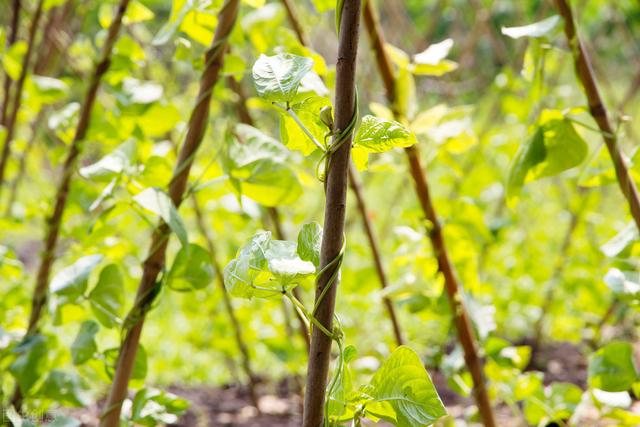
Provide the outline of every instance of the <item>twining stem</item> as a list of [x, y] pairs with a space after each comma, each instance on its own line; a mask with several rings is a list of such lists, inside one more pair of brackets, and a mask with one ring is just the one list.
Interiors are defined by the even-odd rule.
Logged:
[[588, 101], [590, 113], [600, 129], [603, 139], [611, 157], [619, 186], [628, 203], [631, 215], [640, 231], [640, 199], [636, 185], [630, 174], [618, 141], [615, 130], [611, 124], [608, 112], [602, 100], [588, 54], [577, 32], [571, 7], [566, 0], [555, 0], [556, 7], [565, 21], [564, 30], [568, 43], [573, 53], [576, 73], [582, 85]]
[[[27, 49], [22, 61], [20, 74], [15, 86], [13, 101], [6, 120], [4, 123], [6, 133], [3, 147], [0, 156], [0, 196], [4, 186], [4, 180], [6, 169], [10, 154], [12, 141], [14, 137], [18, 114], [21, 106], [22, 93], [31, 62], [31, 58], [35, 49], [35, 42], [37, 31], [42, 14], [44, 0], [38, 0], [29, 29], [27, 44]], [[5, 98], [8, 99], [8, 93]]]
[[[91, 113], [102, 78], [109, 68], [111, 53], [119, 32], [124, 14], [130, 0], [121, 0], [116, 14], [110, 26], [105, 40], [100, 58], [96, 64], [80, 110], [77, 127], [63, 166], [61, 179], [57, 188], [53, 210], [47, 221], [47, 229], [44, 241], [44, 249], [41, 254], [34, 292], [32, 298], [31, 313], [25, 338], [31, 336], [37, 332], [40, 319], [47, 299], [50, 271], [53, 263], [63, 215], [66, 205], [71, 181], [79, 155], [82, 149], [84, 140], [90, 124]], [[16, 408], [20, 407], [22, 400], [22, 395], [20, 390], [17, 386], [12, 401]]]
[[[235, 92], [238, 97], [238, 102], [236, 102], [236, 107], [240, 121], [251, 126], [255, 125], [253, 118], [247, 107], [246, 98], [241, 86], [231, 75], [227, 80], [228, 86]], [[284, 231], [280, 217], [280, 213], [277, 207], [267, 207], [267, 213], [274, 230], [277, 239], [282, 240], [288, 240]], [[296, 316], [298, 319], [298, 326], [299, 332], [308, 351], [310, 346], [309, 329], [304, 319], [303, 319], [296, 310]], [[298, 300], [302, 299], [298, 288], [294, 288], [294, 295]]]
[[[332, 330], [336, 293], [339, 283], [339, 264], [334, 261], [342, 255], [346, 210], [347, 180], [352, 134], [341, 135], [341, 130], [347, 129], [352, 122], [354, 113], [357, 108], [355, 104], [356, 93], [355, 82], [357, 51], [359, 36], [360, 0], [344, 0], [341, 7], [336, 75], [334, 136], [332, 144], [342, 140], [340, 147], [332, 154], [326, 173], [326, 192], [324, 224], [320, 258], [321, 273], [317, 281], [315, 300], [318, 304], [313, 316], [328, 330]], [[332, 338], [324, 333], [320, 328], [312, 328], [311, 349], [309, 356], [302, 427], [319, 427], [323, 425], [325, 396], [331, 351]], [[331, 267], [325, 271], [325, 267], [333, 263]]]
[[[21, 0], [12, 0], [12, 15], [6, 41], [6, 49], [8, 49], [16, 42], [19, 27], [21, 3]], [[10, 92], [12, 84], [12, 80], [8, 73], [5, 72], [5, 76], [3, 86], [3, 99], [0, 112], [0, 124], [4, 126], [6, 123], [8, 109], [10, 102]]]
[[[150, 308], [157, 293], [157, 288], [162, 284], [158, 282], [158, 277], [165, 265], [165, 255], [168, 244], [167, 236], [171, 230], [162, 220], [153, 232], [148, 255], [143, 264], [143, 273], [139, 284], [135, 302], [127, 317], [136, 321], [123, 330], [123, 340], [121, 344], [110, 393], [104, 405], [100, 423], [100, 427], [118, 427], [120, 423], [120, 415], [123, 402], [127, 397], [128, 383], [132, 372], [146, 313]], [[180, 150], [178, 158], [169, 186], [168, 194], [177, 209], [184, 199], [191, 167], [203, 139], [208, 123], [210, 104], [213, 89], [218, 80], [222, 67], [229, 36], [235, 24], [239, 6], [239, 0], [225, 0], [218, 15], [218, 23], [212, 43], [205, 56], [205, 65], [201, 76], [199, 93], [190, 117], [184, 142]]]
[[[474, 395], [483, 422], [486, 427], [495, 427], [496, 423], [486, 387], [483, 370], [483, 364], [478, 353], [476, 341], [471, 324], [460, 293], [461, 288], [448, 254], [440, 222], [433, 204], [426, 176], [421, 166], [419, 152], [416, 145], [405, 149], [408, 158], [411, 175], [413, 179], [417, 196], [426, 218], [429, 222], [428, 233], [438, 264], [438, 270], [444, 276], [445, 288], [449, 301], [460, 343], [463, 349], [465, 361], [472, 378]], [[395, 79], [392, 65], [385, 49], [384, 37], [371, 1], [365, 2], [364, 17], [365, 24], [385, 88], [388, 101], [396, 109], [396, 98]], [[396, 118], [401, 119], [396, 111]]]
[[581, 202], [580, 206], [576, 209], [571, 211], [569, 221], [557, 259], [550, 278], [546, 285], [543, 295], [543, 302], [540, 316], [536, 321], [533, 329], [534, 333], [531, 345], [531, 360], [535, 359], [535, 353], [539, 350], [546, 317], [553, 303], [555, 290], [565, 270], [567, 263], [567, 259], [575, 233], [581, 219], [588, 200], [588, 196], [585, 189], [580, 188]]
[[[368, 240], [372, 255], [376, 272], [381, 286], [384, 290], [388, 285], [388, 280], [382, 259], [377, 237], [371, 220], [364, 196], [361, 183], [356, 169], [352, 161], [349, 166], [348, 180], [351, 188], [356, 199], [358, 211], [362, 221], [364, 230]], [[395, 341], [398, 346], [404, 344], [402, 332], [393, 303], [390, 298], [385, 296], [382, 300], [392, 325]], [[285, 6], [290, 23], [297, 35], [299, 42], [304, 46], [308, 46], [305, 35], [294, 9], [291, 6], [289, 0], [282, 0]], [[322, 150], [326, 150], [317, 141], [295, 114], [292, 110], [290, 114], [306, 135]]]
[[224, 284], [223, 271], [217, 257], [217, 251], [213, 239], [208, 232], [203, 213], [199, 204], [196, 194], [191, 195], [197, 226], [206, 243], [210, 256], [211, 262], [215, 270], [218, 284], [222, 294], [224, 306], [231, 323], [236, 343], [241, 354], [241, 364], [245, 374], [248, 377], [250, 397], [255, 407], [259, 410], [259, 402], [256, 390], [256, 377], [251, 366], [251, 361], [249, 351], [242, 335], [240, 324], [237, 318], [229, 295]]

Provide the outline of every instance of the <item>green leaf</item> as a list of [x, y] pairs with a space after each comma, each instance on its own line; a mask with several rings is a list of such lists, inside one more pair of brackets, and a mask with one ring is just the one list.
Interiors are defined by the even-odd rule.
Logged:
[[640, 273], [633, 271], [622, 271], [616, 268], [611, 268], [606, 274], [604, 278], [605, 283], [614, 294], [628, 302], [638, 302], [640, 295]]
[[335, 9], [336, 5], [336, 1], [334, 0], [312, 0], [312, 2], [315, 8], [318, 13], [322, 13]]
[[417, 141], [414, 134], [399, 123], [395, 121], [378, 118], [374, 116], [368, 115], [364, 117], [354, 140], [353, 147], [362, 147], [373, 153], [380, 153], [385, 152], [397, 147], [408, 147], [417, 143]]
[[[322, 142], [325, 136], [329, 130], [325, 124], [321, 121], [320, 114], [323, 108], [331, 106], [331, 102], [327, 98], [318, 96], [312, 96], [300, 102], [294, 104], [290, 107], [305, 127], [314, 137], [318, 141]], [[298, 150], [306, 157], [315, 151], [317, 147], [309, 138], [291, 116], [284, 111], [281, 116], [280, 129], [280, 133], [283, 143], [291, 150]]]
[[610, 392], [617, 392], [629, 390], [634, 382], [638, 380], [638, 375], [633, 357], [633, 348], [631, 344], [626, 342], [613, 342], [600, 349], [589, 357], [588, 378], [590, 387], [596, 388]]
[[95, 341], [95, 336], [99, 329], [98, 323], [92, 320], [86, 320], [81, 325], [78, 333], [71, 347], [72, 358], [74, 365], [80, 365], [90, 360], [94, 356], [97, 351], [97, 345]]
[[297, 244], [293, 242], [277, 240], [272, 240], [270, 232], [259, 232], [242, 248], [238, 252], [237, 256], [227, 264], [224, 270], [224, 282], [231, 295], [250, 299], [254, 297], [267, 298], [277, 296], [297, 285], [300, 280], [315, 273], [315, 266], [310, 262], [300, 259], [297, 253]]
[[189, 406], [189, 402], [172, 393], [151, 388], [143, 388], [136, 393], [132, 402], [131, 415], [131, 419], [136, 425], [155, 426], [159, 424], [174, 424], [178, 422], [178, 417], [184, 414]]
[[81, 378], [75, 373], [54, 369], [49, 374], [39, 392], [42, 396], [61, 403], [77, 407], [85, 406], [89, 404], [89, 399], [85, 391], [87, 387]]
[[252, 73], [255, 86], [259, 95], [266, 100], [277, 102], [288, 102], [292, 101], [297, 93], [300, 83], [303, 78], [313, 67], [313, 60], [305, 57], [285, 53], [272, 56], [261, 55], [254, 65]]
[[17, 355], [7, 370], [13, 375], [17, 382], [23, 395], [26, 395], [45, 372], [47, 367], [47, 357], [49, 349], [45, 338], [41, 335], [29, 336], [12, 351]]
[[39, 102], [43, 104], [49, 104], [54, 103], [63, 99], [68, 95], [69, 87], [66, 83], [61, 80], [49, 77], [33, 75], [30, 78], [31, 90]]
[[458, 68], [458, 64], [452, 61], [445, 59], [453, 45], [453, 39], [446, 39], [441, 42], [431, 45], [424, 51], [414, 56], [413, 63], [408, 67], [413, 74], [422, 75], [441, 76]]
[[105, 327], [110, 328], [117, 325], [117, 320], [120, 314], [124, 301], [124, 285], [122, 276], [120, 270], [116, 264], [109, 264], [102, 269], [98, 281], [96, 285], [89, 295], [89, 302], [93, 312], [99, 322]]
[[600, 247], [600, 249], [606, 257], [612, 258], [617, 256], [626, 249], [629, 245], [637, 240], [639, 236], [638, 233], [638, 229], [636, 225], [633, 221], [630, 221], [620, 232]]
[[321, 226], [315, 222], [304, 224], [298, 235], [297, 244], [297, 253], [302, 260], [311, 262], [318, 268], [320, 261], [320, 255], [322, 236], [323, 231]]
[[71, 417], [65, 416], [56, 416], [53, 420], [45, 425], [45, 427], [81, 427], [82, 423], [76, 419]]
[[515, 196], [527, 180], [532, 180], [554, 175], [577, 166], [585, 159], [588, 153], [588, 146], [581, 136], [576, 132], [571, 121], [564, 117], [561, 112], [553, 110], [543, 110], [539, 120], [539, 126], [531, 139], [518, 150], [511, 169], [508, 181], [508, 193]]
[[19, 40], [12, 44], [2, 56], [3, 68], [12, 80], [18, 80], [21, 74], [23, 58], [27, 50], [27, 43], [23, 40]]
[[240, 124], [235, 127], [235, 134], [238, 140], [230, 142], [226, 155], [225, 168], [231, 182], [238, 193], [248, 197], [265, 206], [274, 206], [293, 203], [302, 194], [302, 188], [294, 171], [291, 170], [288, 162], [289, 152], [281, 143], [256, 129], [247, 125]]
[[180, 241], [183, 247], [188, 245], [188, 237], [186, 228], [172, 201], [166, 193], [156, 188], [147, 188], [133, 197], [134, 201], [147, 210], [159, 216], [170, 228], [176, 235]]
[[135, 156], [136, 150], [135, 140], [130, 139], [120, 145], [112, 152], [91, 165], [80, 168], [79, 172], [82, 177], [89, 178], [101, 178], [105, 177], [109, 179], [115, 174], [119, 174], [131, 165], [132, 160]]
[[68, 296], [73, 299], [83, 295], [86, 289], [89, 276], [93, 270], [102, 260], [103, 256], [98, 254], [81, 257], [75, 263], [59, 272], [55, 276], [51, 282], [50, 287], [50, 291], [56, 294]]
[[375, 416], [386, 420], [399, 427], [428, 426], [447, 414], [428, 373], [425, 369], [419, 357], [415, 351], [405, 346], [399, 346], [377, 371], [371, 381], [370, 395], [374, 400], [365, 407], [367, 411]]
[[558, 25], [561, 20], [559, 16], [555, 15], [540, 21], [528, 25], [516, 27], [502, 27], [502, 33], [507, 36], [514, 39], [525, 37], [539, 38], [548, 36]]
[[187, 291], [204, 288], [214, 280], [215, 273], [209, 252], [201, 246], [194, 244], [190, 244], [186, 247], [182, 247], [176, 256], [167, 278], [167, 285], [172, 289], [179, 291]]

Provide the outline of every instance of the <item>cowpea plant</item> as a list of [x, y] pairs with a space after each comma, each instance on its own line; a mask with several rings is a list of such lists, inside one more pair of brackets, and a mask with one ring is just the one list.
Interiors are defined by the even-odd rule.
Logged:
[[[301, 228], [296, 242], [273, 239], [270, 232], [264, 231], [258, 233], [239, 250], [235, 258], [224, 269], [225, 285], [232, 296], [244, 298], [287, 298], [312, 329], [316, 330], [337, 343], [338, 355], [333, 376], [327, 386], [323, 417], [329, 426], [351, 420], [358, 426], [361, 418], [384, 419], [400, 426], [429, 425], [446, 413], [434, 387], [417, 354], [407, 346], [398, 347], [381, 367], [369, 385], [354, 389], [349, 372], [349, 364], [357, 353], [356, 347], [345, 344], [345, 337], [337, 315], [329, 328], [317, 319], [316, 312], [325, 295], [321, 292], [312, 308], [308, 308], [292, 293], [295, 288], [320, 277], [341, 264], [346, 248], [346, 242], [338, 255], [322, 269], [320, 263], [323, 234], [322, 227], [316, 223], [308, 223]], [[333, 131], [332, 105], [330, 101], [314, 92], [304, 90], [304, 79], [309, 78], [313, 65], [313, 59], [288, 53], [270, 56], [262, 55], [253, 66], [252, 73], [257, 92], [261, 98], [271, 102], [280, 113], [281, 123], [287, 133], [302, 132], [304, 139], [286, 139], [295, 142], [297, 148], [308, 156], [320, 151], [315, 170], [316, 176], [322, 183], [331, 164], [332, 145], [327, 142]], [[353, 147], [365, 153], [385, 151], [414, 144], [416, 140], [412, 133], [396, 122], [366, 115], [362, 120], [353, 139]], [[248, 126], [239, 126], [238, 130], [248, 135], [234, 149], [250, 153], [253, 159], [264, 153], [276, 160], [289, 151], [277, 141]], [[333, 285], [339, 273], [333, 269], [325, 291]], [[348, 126], [357, 127], [356, 117]], [[237, 159], [243, 156], [228, 156]]]

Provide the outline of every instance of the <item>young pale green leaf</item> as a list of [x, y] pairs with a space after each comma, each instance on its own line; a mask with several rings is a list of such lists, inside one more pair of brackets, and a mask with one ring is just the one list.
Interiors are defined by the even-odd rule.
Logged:
[[638, 229], [634, 222], [630, 221], [625, 228], [624, 228], [617, 234], [600, 247], [600, 250], [608, 257], [612, 258], [617, 256], [639, 238]]
[[302, 279], [315, 273], [315, 266], [310, 262], [302, 260], [297, 253], [297, 244], [293, 242], [277, 240], [272, 240], [270, 232], [259, 232], [239, 251], [235, 259], [228, 263], [224, 270], [224, 284], [232, 295], [245, 298], [260, 297], [265, 298], [277, 296], [297, 285]]
[[160, 424], [174, 424], [178, 421], [178, 417], [186, 412], [189, 406], [189, 402], [172, 393], [151, 388], [142, 388], [136, 394], [132, 402], [131, 415], [131, 420], [137, 424], [148, 426], [154, 426]]
[[266, 100], [277, 102], [291, 102], [297, 93], [300, 83], [303, 78], [313, 67], [313, 60], [305, 57], [285, 53], [272, 56], [261, 55], [254, 65], [252, 73], [255, 86], [259, 95]]
[[110, 179], [115, 174], [119, 174], [132, 164], [132, 160], [135, 156], [136, 148], [134, 139], [129, 139], [120, 145], [112, 152], [91, 165], [80, 168], [79, 172], [82, 177], [89, 178], [102, 178], [104, 177]]
[[318, 13], [322, 13], [335, 9], [336, 5], [336, 1], [334, 0], [312, 0], [313, 4], [315, 8]]
[[630, 389], [632, 384], [638, 380], [638, 373], [634, 362], [633, 349], [632, 345], [627, 342], [616, 341], [606, 345], [593, 354], [589, 357], [588, 377], [590, 387], [596, 388], [610, 392], [615, 392], [626, 391]]
[[34, 75], [30, 77], [30, 91], [40, 104], [49, 104], [54, 103], [63, 99], [68, 95], [69, 87], [66, 83], [61, 80], [49, 77]]
[[297, 253], [302, 260], [312, 262], [317, 267], [319, 266], [322, 235], [322, 227], [317, 222], [311, 222], [303, 225], [298, 235], [297, 242]]
[[548, 36], [558, 25], [562, 19], [559, 16], [555, 15], [541, 21], [528, 25], [516, 27], [503, 27], [502, 30], [503, 34], [511, 38], [516, 39], [524, 37], [539, 38]]
[[395, 121], [378, 118], [374, 116], [368, 115], [364, 117], [354, 140], [353, 147], [361, 147], [372, 153], [380, 153], [385, 152], [397, 147], [407, 147], [416, 144], [417, 140], [414, 134], [399, 123]]
[[214, 280], [215, 273], [209, 252], [201, 246], [194, 244], [190, 244], [186, 247], [182, 247], [176, 256], [167, 278], [167, 285], [172, 289], [179, 291], [187, 291], [204, 288]]
[[440, 76], [452, 71], [456, 70], [458, 66], [455, 62], [445, 59], [449, 52], [453, 46], [453, 39], [446, 39], [441, 42], [431, 45], [421, 53], [414, 55], [413, 62], [409, 67], [413, 74], [422, 75]]
[[4, 70], [9, 77], [13, 80], [18, 80], [22, 69], [22, 63], [23, 57], [26, 53], [27, 49], [27, 43], [23, 40], [18, 40], [9, 47], [2, 55], [2, 61]]
[[75, 365], [81, 365], [93, 358], [97, 351], [97, 345], [95, 341], [95, 336], [99, 330], [99, 326], [98, 323], [92, 320], [86, 320], [81, 325], [77, 335], [71, 346], [71, 351], [73, 363]]
[[399, 346], [377, 371], [371, 381], [371, 386], [367, 391], [374, 400], [366, 405], [366, 410], [373, 415], [388, 421], [399, 427], [428, 426], [447, 414], [428, 373], [425, 369], [419, 357], [415, 351], [405, 346]]
[[[328, 98], [317, 96], [312, 96], [301, 102], [292, 105], [291, 108], [298, 118], [313, 137], [319, 142], [323, 142], [325, 136], [329, 130], [321, 119], [320, 112], [326, 107], [331, 107], [331, 103]], [[280, 124], [280, 132], [283, 143], [291, 150], [298, 150], [306, 157], [315, 151], [317, 147], [304, 132], [296, 121], [287, 112], [282, 112]]]
[[97, 284], [89, 294], [89, 302], [92, 310], [98, 321], [107, 328], [116, 327], [124, 301], [124, 284], [122, 275], [118, 266], [114, 264], [109, 264], [101, 270]]
[[53, 293], [68, 296], [73, 299], [82, 295], [85, 291], [87, 286], [87, 282], [90, 274], [93, 270], [102, 260], [103, 256], [98, 254], [82, 257], [70, 266], [65, 268], [55, 275], [50, 284], [50, 291]]
[[539, 120], [539, 126], [531, 139], [520, 148], [515, 157], [509, 176], [507, 189], [509, 194], [516, 195], [527, 180], [532, 180], [554, 175], [577, 166], [585, 159], [588, 153], [588, 146], [581, 136], [576, 132], [571, 121], [564, 117], [561, 112], [553, 110], [543, 110]]
[[638, 302], [640, 299], [640, 273], [632, 271], [622, 271], [616, 268], [612, 268], [605, 274], [604, 281], [610, 290], [620, 298], [630, 302]]
[[186, 0], [173, 0], [171, 14], [168, 21], [158, 32], [154, 37], [152, 41], [152, 45], [157, 46], [165, 44], [174, 36], [179, 29], [186, 15], [191, 11], [194, 6], [194, 2]]
[[45, 338], [39, 334], [34, 336], [28, 337], [13, 350], [16, 356], [12, 363], [8, 366], [8, 371], [12, 374], [20, 388], [21, 391], [25, 396], [46, 371], [49, 347]]
[[176, 235], [183, 246], [188, 246], [188, 237], [185, 225], [168, 195], [162, 191], [156, 188], [147, 188], [133, 197], [133, 200], [145, 209], [159, 216], [170, 228]]

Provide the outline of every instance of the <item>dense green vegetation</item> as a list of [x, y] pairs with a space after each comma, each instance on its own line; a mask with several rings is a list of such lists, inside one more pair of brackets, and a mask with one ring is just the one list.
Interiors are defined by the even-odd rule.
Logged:
[[[529, 0], [520, 2], [472, 0], [309, 0], [8, 0], [0, 4], [0, 384], [0, 423], [16, 426], [152, 425], [454, 426], [640, 426], [640, 372], [637, 367], [640, 288], [640, 170], [637, 145], [640, 102], [640, 2], [629, 0]], [[242, 414], [220, 409], [226, 387], [237, 387]], [[273, 395], [281, 395], [287, 409], [273, 418]]]

